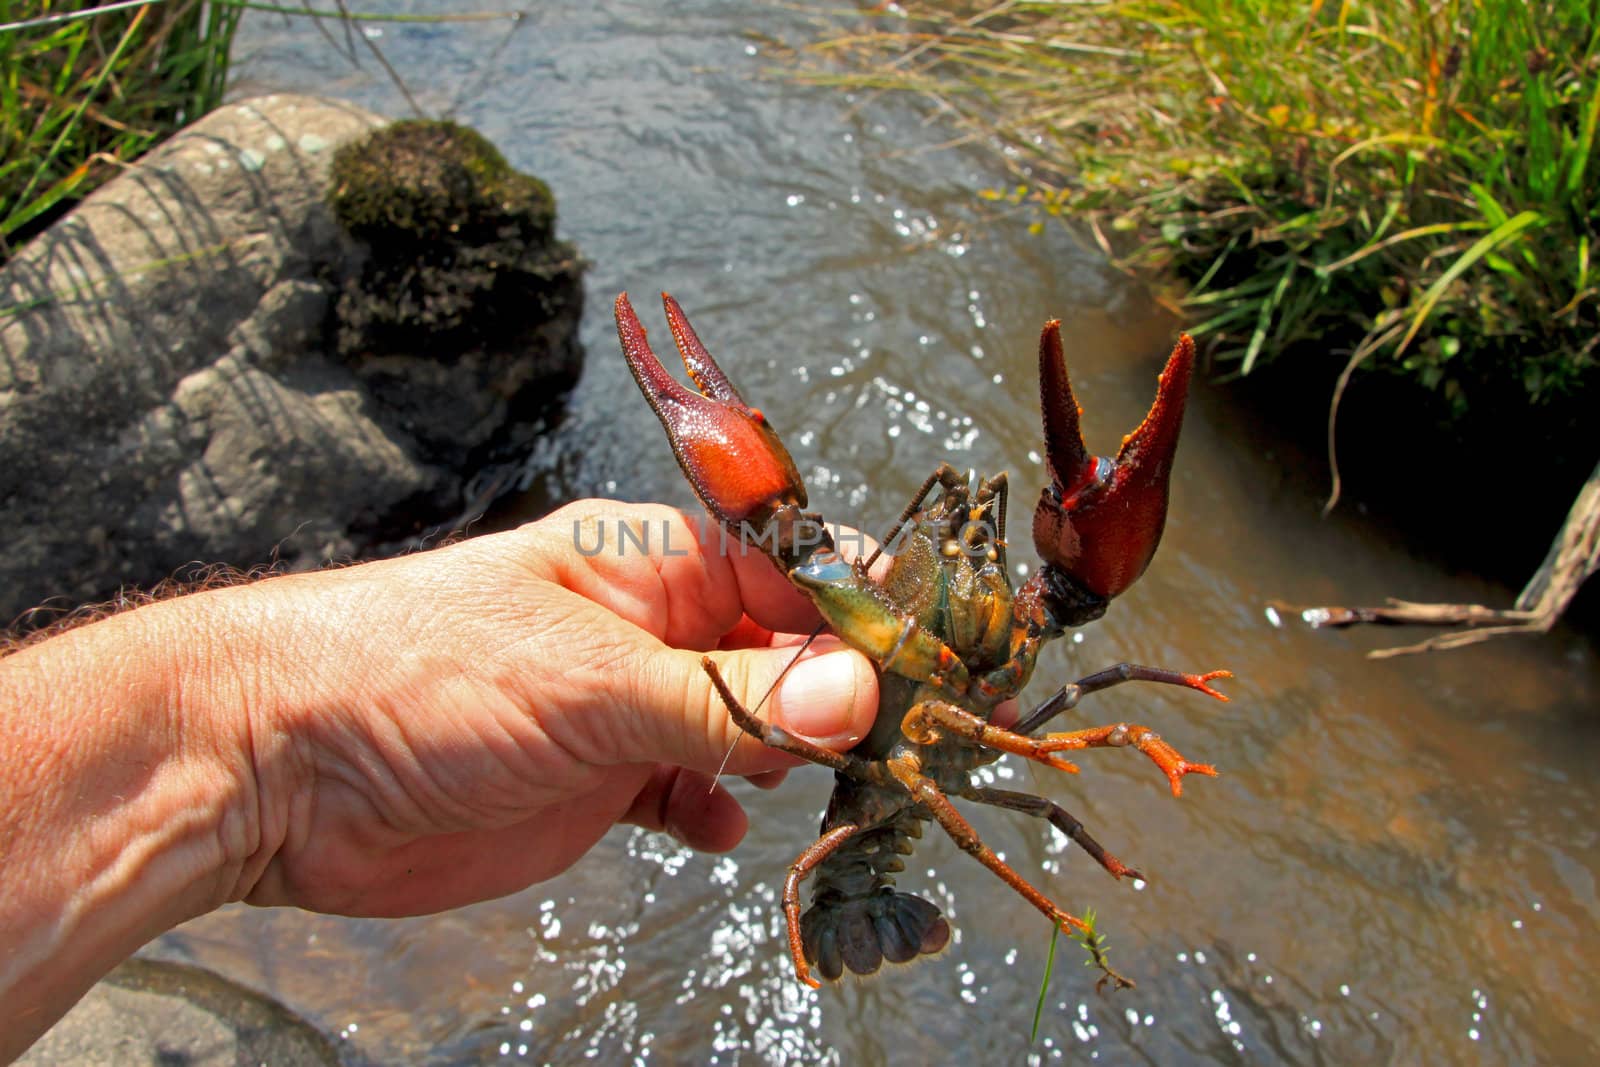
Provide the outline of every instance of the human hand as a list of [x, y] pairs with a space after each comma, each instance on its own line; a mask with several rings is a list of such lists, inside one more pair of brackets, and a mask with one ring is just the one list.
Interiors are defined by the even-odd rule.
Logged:
[[[241, 641], [260, 640], [260, 620], [272, 620], [267, 648], [233, 653], [253, 677], [249, 727], [259, 802], [259, 845], [243, 863], [235, 894], [252, 902], [362, 915], [421, 914], [509, 893], [565, 870], [619, 820], [666, 831], [708, 852], [730, 849], [743, 835], [747, 821], [735, 798], [710, 778], [727, 757], [726, 772], [770, 785], [794, 759], [741, 734], [698, 663], [707, 650], [746, 706], [829, 748], [847, 749], [869, 730], [877, 702], [876, 676], [867, 660], [830, 637], [818, 640], [786, 675], [796, 647], [818, 620], [809, 602], [759, 553], [719, 552], [717, 531], [668, 507], [583, 501], [514, 531], [476, 538], [427, 553], [333, 572], [281, 577], [240, 590], [228, 613]], [[649, 536], [649, 549], [617, 550], [620, 523]], [[603, 529], [604, 550], [584, 556], [575, 544], [592, 549]]]

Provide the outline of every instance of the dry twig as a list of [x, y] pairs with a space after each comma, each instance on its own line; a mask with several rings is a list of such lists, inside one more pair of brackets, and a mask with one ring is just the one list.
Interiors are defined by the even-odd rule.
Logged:
[[1419, 625], [1445, 625], [1466, 627], [1410, 645], [1374, 650], [1366, 654], [1373, 659], [1460, 647], [1507, 634], [1548, 632], [1562, 615], [1585, 580], [1600, 569], [1600, 463], [1598, 463], [1573, 503], [1563, 526], [1542, 563], [1510, 609], [1496, 609], [1474, 604], [1418, 603], [1389, 598], [1383, 607], [1328, 606], [1297, 609], [1281, 604], [1274, 607], [1297, 614], [1313, 627], [1361, 624]]

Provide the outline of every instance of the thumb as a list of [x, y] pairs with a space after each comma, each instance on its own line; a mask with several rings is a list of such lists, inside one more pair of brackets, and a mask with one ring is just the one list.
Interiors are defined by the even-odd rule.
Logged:
[[[796, 663], [794, 648], [755, 648], [709, 653], [724, 681], [743, 706], [757, 718], [780, 725], [786, 731], [838, 752], [850, 748], [868, 733], [875, 717], [878, 695], [876, 674], [869, 661], [834, 638], [822, 638]], [[707, 773], [749, 774], [796, 765], [796, 758], [767, 747], [738, 727], [701, 663], [702, 653], [667, 648], [651, 658], [649, 669], [634, 672], [629, 701], [638, 720], [623, 744], [623, 760], [670, 763]]]

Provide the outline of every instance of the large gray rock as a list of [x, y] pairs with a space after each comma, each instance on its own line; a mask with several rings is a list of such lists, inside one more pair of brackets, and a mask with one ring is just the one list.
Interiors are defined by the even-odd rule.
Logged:
[[336, 322], [334, 308], [368, 270], [368, 242], [347, 236], [328, 209], [329, 168], [336, 149], [383, 124], [379, 117], [347, 104], [280, 93], [220, 109], [178, 134], [22, 250], [0, 273], [0, 579], [0, 626], [47, 599], [63, 607], [108, 598], [124, 585], [147, 586], [198, 559], [246, 567], [275, 559], [295, 567], [384, 553], [431, 524], [447, 521], [473, 506], [466, 488], [477, 469], [524, 446], [547, 402], [573, 384], [581, 357], [574, 338], [581, 297], [577, 256], [554, 238], [538, 255], [553, 286], [524, 332], [474, 345], [471, 330], [458, 329], [442, 347], [421, 328], [412, 352], [390, 332], [369, 351]]
[[18, 1067], [232, 1067], [261, 1064], [276, 1067], [337, 1067], [341, 1061], [336, 1045], [279, 1003], [202, 969], [182, 964], [135, 958], [124, 963], [100, 982], [18, 1061]]

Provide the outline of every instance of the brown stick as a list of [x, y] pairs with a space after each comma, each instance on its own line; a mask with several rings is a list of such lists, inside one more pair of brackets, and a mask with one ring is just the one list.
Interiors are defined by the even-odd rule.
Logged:
[[1600, 569], [1600, 462], [1576, 497], [1565, 522], [1541, 564], [1510, 609], [1497, 609], [1475, 604], [1418, 603], [1389, 598], [1383, 607], [1330, 606], [1301, 608], [1274, 602], [1273, 608], [1299, 616], [1312, 627], [1364, 624], [1409, 624], [1475, 627], [1439, 635], [1412, 645], [1368, 651], [1367, 656], [1374, 659], [1461, 647], [1502, 635], [1548, 632], [1562, 615], [1583, 583]]

